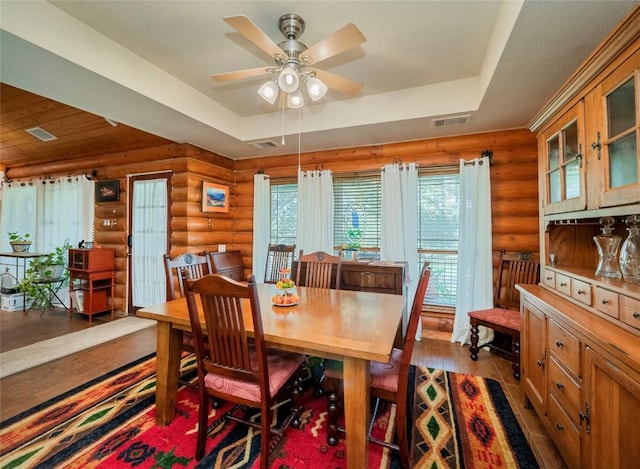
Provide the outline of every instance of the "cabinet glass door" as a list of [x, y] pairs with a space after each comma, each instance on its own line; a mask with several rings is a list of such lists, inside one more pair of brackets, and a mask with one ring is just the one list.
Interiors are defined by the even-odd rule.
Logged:
[[584, 209], [586, 204], [585, 183], [584, 185], [585, 174], [582, 157], [583, 143], [583, 105], [581, 101], [554, 125], [545, 132], [546, 151], [546, 181], [545, 214], [558, 213], [576, 210]]
[[[638, 135], [640, 131], [640, 119], [638, 115], [638, 108], [640, 104], [638, 86], [638, 68], [632, 61], [628, 61], [621, 68], [605, 80], [601, 88], [601, 98], [604, 128], [601, 133], [602, 140], [601, 144], [603, 175], [600, 207], [640, 202], [640, 170], [638, 146]], [[636, 54], [636, 58], [640, 58], [640, 54]]]

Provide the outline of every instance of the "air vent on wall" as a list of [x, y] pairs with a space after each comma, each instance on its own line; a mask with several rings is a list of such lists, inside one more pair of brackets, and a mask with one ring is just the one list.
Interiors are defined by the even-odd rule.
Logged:
[[455, 116], [444, 118], [433, 119], [432, 124], [434, 128], [440, 128], [449, 127], [460, 126], [468, 124], [471, 115], [458, 115], [460, 116]]
[[257, 149], [263, 149], [274, 148], [278, 146], [274, 141], [266, 140], [264, 141], [250, 142], [249, 144], [252, 148]]
[[42, 141], [50, 141], [55, 140], [58, 138], [57, 137], [39, 127], [33, 127], [35, 128], [26, 129], [26, 131], [35, 137]]

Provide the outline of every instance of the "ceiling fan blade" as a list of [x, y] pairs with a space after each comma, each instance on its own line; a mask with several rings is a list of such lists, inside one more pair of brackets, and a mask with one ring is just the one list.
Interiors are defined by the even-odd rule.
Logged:
[[352, 95], [356, 95], [361, 89], [363, 85], [362, 83], [346, 78], [318, 69], [313, 69], [316, 75], [316, 77], [323, 81], [328, 87], [345, 94]]
[[272, 57], [278, 56], [285, 56], [285, 54], [271, 38], [267, 35], [245, 15], [238, 15], [236, 16], [225, 17], [224, 20], [226, 22], [238, 32], [244, 36]]
[[263, 75], [270, 73], [271, 67], [262, 66], [264, 67], [261, 67], [236, 71], [211, 75], [213, 79], [220, 82], [224, 82], [249, 78], [255, 77]]
[[301, 55], [303, 62], [305, 57], [311, 58], [311, 64], [315, 64], [361, 44], [366, 42], [366, 38], [360, 30], [352, 22], [345, 26], [331, 35], [322, 40], [313, 46], [304, 51]]

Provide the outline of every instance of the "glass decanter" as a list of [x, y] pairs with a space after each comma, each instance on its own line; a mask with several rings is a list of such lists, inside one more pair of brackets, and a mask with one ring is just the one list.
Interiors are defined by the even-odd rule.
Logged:
[[617, 257], [618, 249], [621, 242], [621, 237], [611, 233], [613, 229], [612, 226], [616, 221], [611, 217], [603, 217], [598, 222], [603, 226], [602, 234], [593, 237], [595, 243], [599, 254], [599, 262], [595, 274], [597, 276], [612, 278], [622, 278], [619, 267]]
[[621, 248], [619, 265], [623, 277], [626, 282], [635, 283], [640, 283], [640, 215], [629, 215], [625, 220], [629, 234], [623, 243]]

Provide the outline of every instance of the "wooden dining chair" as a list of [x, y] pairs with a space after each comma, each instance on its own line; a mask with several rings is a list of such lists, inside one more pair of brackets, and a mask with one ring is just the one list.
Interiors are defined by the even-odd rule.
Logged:
[[191, 253], [185, 253], [172, 258], [167, 254], [163, 255], [164, 260], [166, 279], [166, 299], [169, 301], [185, 296], [184, 286], [181, 280], [180, 269], [187, 269], [190, 274], [190, 278], [196, 279], [211, 273], [211, 269], [210, 258], [206, 250], [202, 255]]
[[342, 257], [331, 255], [323, 251], [319, 251], [304, 255], [303, 250], [300, 250], [297, 266], [296, 285], [319, 288], [331, 288], [340, 289]]
[[472, 311], [468, 312], [471, 328], [470, 356], [473, 361], [478, 360], [479, 344], [479, 326], [484, 326], [494, 330], [494, 338], [492, 342], [484, 344], [493, 352], [511, 361], [514, 376], [518, 381], [520, 377], [520, 335], [521, 325], [520, 316], [519, 293], [515, 286], [519, 284], [537, 284], [539, 280], [539, 254], [529, 252], [508, 252], [502, 251], [494, 288], [494, 307], [486, 309]]
[[[210, 273], [211, 269], [210, 259], [207, 250], [202, 255], [191, 253], [184, 253], [173, 258], [166, 254], [163, 256], [164, 260], [166, 279], [166, 298], [168, 302], [185, 296], [184, 286], [181, 275], [181, 269], [187, 269], [192, 279], [200, 278]], [[195, 353], [195, 347], [192, 334], [185, 330], [182, 335], [182, 350], [191, 353]], [[192, 382], [180, 375], [180, 383], [189, 386], [193, 386]], [[182, 375], [187, 373], [193, 369], [190, 368]]]
[[[407, 422], [408, 414], [408, 400], [409, 374], [416, 333], [431, 272], [427, 262], [421, 272], [412, 306], [402, 349], [393, 348], [389, 363], [383, 363], [374, 361], [370, 362], [370, 373], [371, 377], [370, 394], [377, 400], [371, 420], [375, 420], [378, 407], [381, 400], [396, 404], [396, 424], [397, 444], [381, 441], [371, 435], [372, 424], [369, 428], [369, 441], [399, 451], [402, 468], [409, 468], [409, 438]], [[343, 384], [343, 373], [342, 362], [330, 360], [325, 363], [325, 378], [323, 384], [325, 393], [328, 397], [327, 438], [327, 443], [332, 446], [337, 444], [339, 440], [339, 433], [344, 431], [338, 424], [342, 402], [339, 394]]]
[[[185, 269], [182, 273], [185, 282], [187, 306], [195, 344], [198, 374], [199, 413], [196, 452], [196, 459], [200, 460], [204, 455], [208, 431], [207, 422], [211, 398], [224, 400], [237, 404], [215, 423], [214, 428], [221, 421], [233, 420], [261, 429], [261, 446], [260, 467], [267, 469], [270, 451], [290, 424], [298, 425], [300, 412], [299, 398], [301, 391], [301, 370], [305, 357], [301, 354], [267, 349], [264, 339], [261, 310], [254, 275], [250, 277], [249, 282], [239, 282], [218, 274], [211, 274], [196, 280], [189, 279], [189, 272]], [[287, 389], [291, 394], [291, 411], [280, 428], [271, 428], [273, 406]], [[261, 413], [259, 423], [242, 418], [237, 411], [244, 407], [258, 408]], [[244, 321], [253, 321], [253, 337], [251, 341]]]
[[266, 265], [265, 266], [264, 283], [268, 283], [275, 284], [282, 276], [279, 269], [286, 268], [291, 269], [293, 261], [296, 245], [270, 244], [268, 248]]

